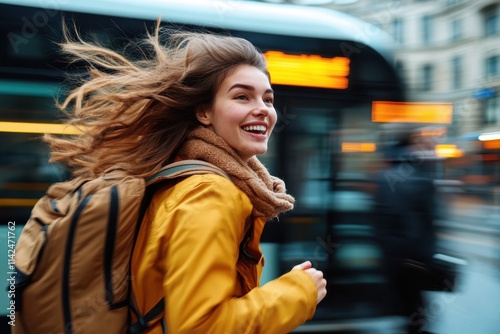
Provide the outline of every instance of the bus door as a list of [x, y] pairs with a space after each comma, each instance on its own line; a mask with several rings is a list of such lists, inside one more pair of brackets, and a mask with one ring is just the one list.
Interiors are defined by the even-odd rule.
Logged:
[[[280, 217], [279, 221], [267, 224], [262, 241], [265, 248], [271, 251], [272, 256], [266, 256], [266, 270], [274, 271], [271, 276], [288, 271], [296, 264], [310, 259], [314, 266], [329, 275], [337, 301], [342, 295], [353, 303], [358, 303], [359, 289], [365, 288], [372, 291], [381, 291], [378, 286], [385, 281], [380, 273], [382, 258], [376, 241], [371, 218], [371, 176], [376, 160], [376, 126], [371, 121], [371, 101], [360, 101], [321, 97], [300, 97], [279, 95], [275, 105], [278, 115], [278, 121], [266, 155], [262, 159], [273, 175], [277, 175], [285, 180], [288, 192], [296, 198], [295, 210]], [[337, 303], [333, 297], [331, 303]], [[316, 317], [321, 317], [321, 310]]]

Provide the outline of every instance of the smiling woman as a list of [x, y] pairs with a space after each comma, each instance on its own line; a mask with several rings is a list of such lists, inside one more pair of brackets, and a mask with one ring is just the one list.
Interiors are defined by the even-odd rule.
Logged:
[[230, 71], [222, 82], [216, 94], [212, 105], [206, 108], [201, 108], [196, 112], [197, 120], [223, 138], [238, 154], [245, 161], [253, 156], [266, 153], [268, 140], [277, 121], [277, 114], [273, 104], [274, 97], [267, 73], [262, 71], [255, 67], [247, 65], [241, 65]]

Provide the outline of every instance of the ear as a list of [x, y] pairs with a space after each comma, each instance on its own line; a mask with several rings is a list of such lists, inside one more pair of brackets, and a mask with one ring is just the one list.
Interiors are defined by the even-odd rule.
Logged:
[[211, 113], [209, 109], [205, 107], [200, 107], [196, 109], [195, 114], [196, 117], [199, 122], [206, 126], [210, 125], [211, 123]]

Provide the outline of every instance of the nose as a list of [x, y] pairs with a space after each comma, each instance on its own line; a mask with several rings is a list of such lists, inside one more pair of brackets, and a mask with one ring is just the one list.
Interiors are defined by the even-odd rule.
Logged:
[[261, 101], [258, 101], [256, 106], [254, 110], [254, 114], [258, 116], [263, 116], [265, 117], [269, 115], [269, 107], [264, 101], [260, 100]]

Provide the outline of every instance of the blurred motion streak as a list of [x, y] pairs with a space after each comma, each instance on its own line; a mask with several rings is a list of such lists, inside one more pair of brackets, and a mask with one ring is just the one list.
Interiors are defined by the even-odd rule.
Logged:
[[0, 207], [33, 207], [36, 203], [38, 200], [38, 198], [34, 199], [30, 199], [10, 198], [0, 198]]
[[72, 135], [76, 135], [81, 134], [81, 131], [74, 127], [65, 124], [47, 123], [20, 122], [19, 122], [0, 122], [0, 132], [23, 133], [34, 133], [43, 134], [48, 133], [53, 134]]
[[455, 158], [462, 157], [463, 155], [463, 151], [457, 148], [457, 146], [453, 144], [439, 144], [435, 146], [435, 151], [437, 156], [441, 158]]
[[491, 133], [484, 133], [482, 134], [477, 138], [481, 141], [487, 141], [496, 140], [500, 140], [500, 132], [493, 132]]
[[445, 136], [447, 133], [447, 129], [445, 128], [434, 128], [432, 129], [423, 129], [420, 131], [420, 135], [423, 137], [433, 137], [437, 138]]

